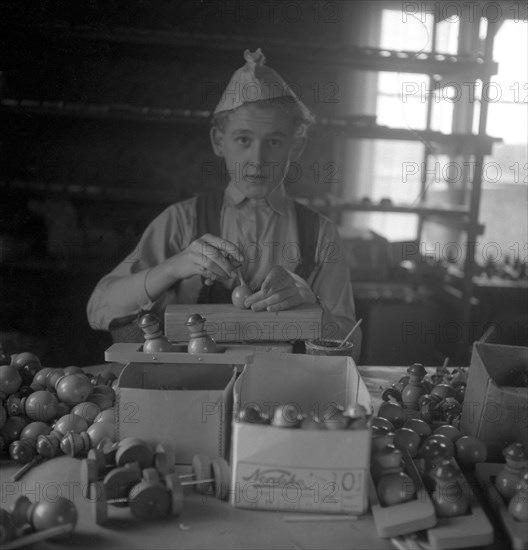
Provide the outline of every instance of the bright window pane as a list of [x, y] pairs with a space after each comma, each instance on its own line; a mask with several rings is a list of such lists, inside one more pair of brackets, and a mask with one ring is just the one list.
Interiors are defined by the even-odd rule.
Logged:
[[396, 204], [411, 204], [419, 200], [421, 167], [423, 160], [423, 145], [419, 142], [413, 142], [380, 140], [375, 142], [374, 151], [374, 159], [384, 159], [374, 163], [374, 179], [376, 183], [371, 197], [375, 202], [385, 198], [389, 198]]
[[380, 46], [383, 49], [430, 52], [432, 48], [432, 38], [433, 18], [432, 14], [421, 13], [416, 15], [409, 13], [404, 13], [400, 5], [398, 9], [385, 9], [382, 13], [382, 20]]
[[458, 48], [458, 41], [460, 21], [460, 17], [452, 17], [437, 23], [436, 47], [436, 51], [449, 54], [456, 55]]
[[526, 144], [528, 139], [528, 104], [512, 104], [496, 103], [489, 106], [488, 110], [487, 133], [495, 137], [500, 137], [508, 144]]
[[[492, 81], [498, 83], [501, 87], [503, 91], [503, 99], [513, 94], [509, 87], [516, 84], [522, 89], [528, 80], [528, 25], [521, 20], [505, 20], [497, 33], [494, 43], [493, 56], [499, 64], [498, 74], [492, 77]], [[526, 88], [524, 88], [524, 94], [521, 95], [526, 103]], [[516, 101], [524, 101], [521, 98]]]
[[425, 75], [402, 73], [380, 72], [378, 82], [379, 92], [376, 111], [378, 124], [391, 127], [419, 129], [425, 129], [426, 125], [427, 95], [429, 88], [429, 78]]

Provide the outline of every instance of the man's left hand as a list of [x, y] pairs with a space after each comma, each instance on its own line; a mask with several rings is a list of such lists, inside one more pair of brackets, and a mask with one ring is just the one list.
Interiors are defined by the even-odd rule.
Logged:
[[245, 302], [246, 307], [250, 308], [255, 311], [279, 311], [292, 308], [304, 303], [314, 303], [315, 297], [306, 284], [307, 289], [297, 284], [295, 279], [289, 271], [281, 266], [275, 266], [270, 271], [261, 285], [261, 289], [247, 298]]

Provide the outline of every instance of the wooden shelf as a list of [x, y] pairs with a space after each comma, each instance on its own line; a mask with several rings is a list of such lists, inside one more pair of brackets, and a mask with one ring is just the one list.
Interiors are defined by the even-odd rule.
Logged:
[[[27, 37], [33, 40], [38, 36], [50, 41], [88, 41], [136, 47], [162, 47], [165, 54], [173, 50], [179, 52], [183, 49], [192, 49], [193, 53], [214, 51], [215, 55], [226, 54], [232, 59], [233, 53], [240, 53], [247, 48], [265, 44], [266, 53], [269, 57], [288, 58], [305, 65], [342, 66], [371, 71], [384, 71], [471, 77], [497, 74], [497, 62], [487, 61], [481, 56], [460, 56], [448, 54], [408, 51], [399, 51], [367, 47], [355, 47], [339, 44], [322, 46], [287, 39], [269, 38], [254, 36], [214, 34], [173, 30], [157, 30], [123, 27], [113, 27], [61, 24], [49, 24], [40, 26], [29, 26], [23, 29], [17, 28], [15, 38], [20, 41]], [[10, 27], [0, 25], [0, 30], [4, 38], [15, 31]]]
[[[459, 222], [463, 229], [470, 223], [470, 213], [469, 209], [461, 206], [453, 205], [448, 208], [422, 204], [414, 205], [407, 205], [372, 203], [367, 204], [360, 202], [351, 202], [339, 201], [332, 197], [325, 199], [316, 199], [312, 200], [300, 199], [304, 203], [324, 212], [330, 212], [334, 213], [351, 211], [368, 212], [397, 213], [409, 214], [421, 216], [425, 218], [433, 218], [436, 223], [446, 223], [452, 226], [453, 222]], [[483, 234], [484, 226], [480, 223], [479, 228], [479, 234]]]
[[150, 189], [146, 190], [117, 187], [105, 187], [98, 185], [90, 185], [62, 184], [50, 182], [19, 180], [0, 181], [0, 191], [23, 191], [51, 196], [67, 197], [74, 200], [76, 199], [100, 201], [109, 201], [128, 202], [146, 204], [164, 204], [169, 205], [178, 200], [178, 196], [174, 192], [166, 191], [157, 191]]
[[[199, 110], [164, 108], [159, 108], [129, 104], [93, 104], [59, 101], [51, 101], [28, 99], [4, 98], [0, 103], [0, 113], [25, 115], [30, 114], [41, 116], [86, 119], [149, 122], [172, 124], [209, 124], [213, 112], [206, 110]], [[366, 122], [368, 118], [362, 116], [343, 118], [319, 118], [315, 124], [324, 131], [332, 132], [348, 138], [363, 139], [378, 139], [412, 141], [419, 141], [438, 144], [442, 151], [454, 148], [460, 154], [477, 150], [485, 154], [490, 154], [494, 143], [502, 142], [501, 138], [471, 134], [445, 134], [440, 132], [387, 127]]]

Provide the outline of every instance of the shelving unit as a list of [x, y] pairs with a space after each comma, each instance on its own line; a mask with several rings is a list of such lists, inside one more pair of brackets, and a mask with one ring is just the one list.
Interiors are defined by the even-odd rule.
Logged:
[[[338, 43], [334, 46], [326, 45], [300, 43], [294, 40], [275, 38], [266, 47], [269, 56], [281, 56], [285, 53], [298, 63], [309, 65], [328, 64], [379, 71], [383, 70], [413, 73], [439, 74], [452, 76], [477, 77], [496, 74], [497, 64], [483, 56], [461, 56], [436, 53], [391, 50], [379, 48], [344, 46]], [[145, 47], [163, 48], [165, 54], [173, 52], [179, 54], [182, 49], [192, 49], [194, 53], [215, 51], [215, 55], [228, 55], [232, 60], [233, 54], [238, 54], [250, 44], [265, 41], [258, 37], [247, 35], [232, 35], [181, 31], [177, 30], [165, 31], [120, 27], [106, 27], [66, 24], [31, 26], [25, 29], [16, 29], [16, 39], [22, 41], [28, 37], [34, 38], [36, 34], [42, 38], [54, 42], [86, 43], [91, 42], [124, 46], [132, 48]], [[0, 22], [0, 30], [4, 36], [13, 32], [12, 27], [2, 27]]]

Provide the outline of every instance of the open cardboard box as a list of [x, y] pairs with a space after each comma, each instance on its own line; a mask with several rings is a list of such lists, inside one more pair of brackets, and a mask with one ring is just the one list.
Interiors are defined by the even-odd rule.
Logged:
[[313, 430], [293, 429], [239, 422], [236, 415], [251, 404], [271, 413], [278, 404], [294, 404], [302, 414], [314, 410], [322, 414], [336, 404], [346, 407], [355, 403], [363, 405], [370, 414], [372, 410], [369, 394], [351, 357], [341, 357], [255, 353], [235, 383], [234, 394], [235, 420], [233, 424], [231, 457], [232, 471], [231, 504], [242, 508], [354, 514], [364, 513], [368, 506], [368, 484], [371, 434], [369, 429], [353, 430]]
[[186, 357], [176, 358], [169, 362], [142, 362], [129, 362], [119, 376], [116, 395], [117, 438], [138, 437], [154, 447], [159, 443], [171, 445], [174, 450], [176, 464], [190, 464], [194, 455], [204, 453], [212, 458], [220, 456], [228, 459], [229, 453], [231, 419], [233, 404], [233, 387], [237, 374], [243, 367], [244, 362], [236, 364], [232, 361], [218, 361], [218, 354], [189, 357]]
[[528, 388], [525, 383], [528, 376], [528, 347], [480, 343], [474, 343], [460, 423], [460, 428], [463, 434], [476, 436], [486, 444], [488, 452], [488, 461], [503, 461], [502, 450], [511, 442], [522, 442], [528, 449], [528, 431], [526, 427], [528, 416]]

